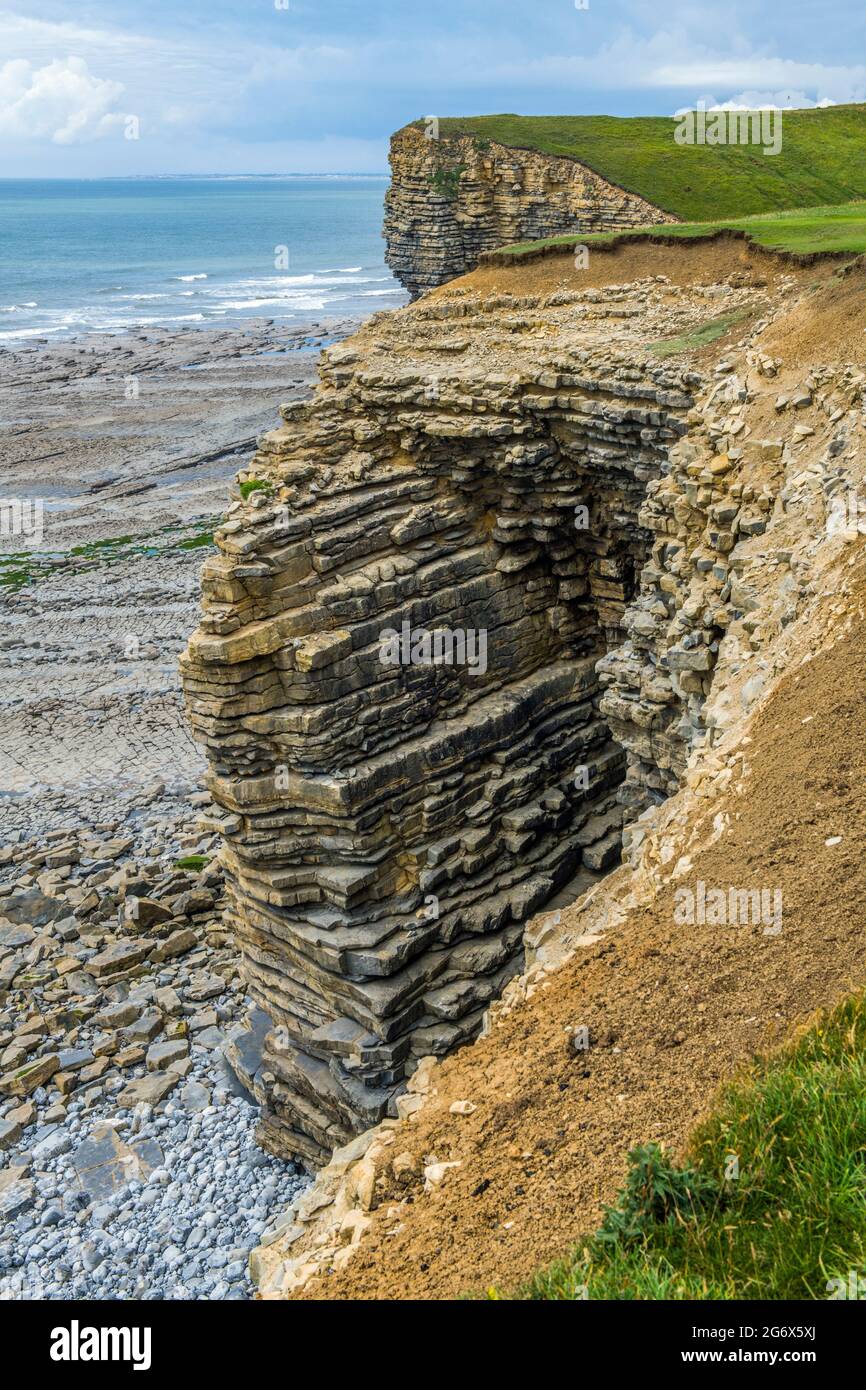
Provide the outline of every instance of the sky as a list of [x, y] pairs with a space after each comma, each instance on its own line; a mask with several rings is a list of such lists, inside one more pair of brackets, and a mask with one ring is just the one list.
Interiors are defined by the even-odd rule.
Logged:
[[861, 0], [702, 0], [356, 0], [20, 0], [7, 6], [0, 0], [0, 177], [75, 177], [316, 172], [386, 173], [389, 134], [414, 118], [510, 111], [525, 114], [669, 114], [695, 103], [800, 106], [866, 100], [866, 7]]

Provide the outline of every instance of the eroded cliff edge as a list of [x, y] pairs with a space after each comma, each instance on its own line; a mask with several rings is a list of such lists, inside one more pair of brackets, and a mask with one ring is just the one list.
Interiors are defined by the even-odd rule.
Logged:
[[[628, 1148], [651, 1140], [681, 1150], [718, 1082], [818, 1007], [831, 1007], [864, 977], [861, 847], [866, 825], [860, 721], [864, 697], [866, 386], [862, 266], [794, 268], [730, 247], [681, 248], [650, 263], [651, 249], [617, 254], [598, 278], [668, 312], [667, 342], [648, 355], [640, 337], [658, 318], [632, 324], [635, 366], [663, 351], [699, 369], [703, 382], [638, 516], [654, 539], [635, 600], [623, 613], [626, 641], [598, 665], [614, 677], [608, 693], [632, 711], [624, 735], [637, 790], [650, 763], [682, 728], [686, 690], [694, 734], [676, 792], [625, 827], [625, 864], [560, 912], [543, 911], [526, 929], [527, 967], [489, 1008], [481, 1040], [442, 1059], [423, 1058], [390, 1117], [339, 1150], [254, 1254], [250, 1265], [264, 1298], [452, 1298], [496, 1284], [510, 1290], [592, 1230], [624, 1179]], [[557, 266], [519, 267], [522, 287], [548, 291], [543, 320], [569, 277], [564, 257]], [[682, 915], [682, 901], [718, 891], [738, 915]], [[481, 296], [508, 282], [484, 269], [444, 294]], [[738, 907], [765, 894], [783, 905], [772, 919]], [[589, 1035], [590, 1053], [573, 1045], [578, 1027]], [[707, 346], [708, 324], [729, 330]], [[665, 278], [646, 284], [646, 271], [664, 269]]]
[[[204, 573], [205, 616], [182, 667], [193, 727], [208, 753], [212, 794], [221, 805], [230, 914], [251, 992], [263, 1009], [247, 1071], [267, 1114], [261, 1137], [274, 1149], [319, 1165], [338, 1146], [400, 1108], [400, 1095], [421, 1057], [439, 1057], [477, 1034], [486, 1008], [521, 967], [523, 922], [545, 902], [577, 893], [618, 858], [622, 823], [674, 790], [691, 750], [705, 735], [703, 708], [721, 640], [739, 601], [730, 556], [738, 539], [760, 534], [774, 502], [767, 486], [725, 482], [736, 457], [771, 466], [778, 452], [772, 441], [737, 443], [743, 384], [724, 372], [712, 394], [726, 418], [716, 433], [729, 447], [707, 463], [686, 440], [703, 377], [689, 365], [665, 363], [646, 345], [702, 325], [723, 299], [733, 322], [762, 310], [767, 283], [736, 246], [714, 265], [712, 248], [694, 248], [692, 282], [680, 285], [664, 275], [518, 296], [455, 285], [408, 309], [376, 317], [352, 340], [327, 351], [313, 401], [284, 408], [285, 425], [264, 438]], [[383, 664], [382, 633], [468, 629], [486, 634], [487, 664]], [[777, 271], [783, 293], [797, 279]]]
[[480, 254], [511, 243], [568, 233], [588, 234], [677, 221], [675, 216], [612, 183], [575, 158], [553, 156], [471, 136], [440, 138], [431, 122], [404, 127], [392, 137], [390, 149], [392, 180], [386, 196], [384, 229], [387, 263], [414, 297], [476, 267]]

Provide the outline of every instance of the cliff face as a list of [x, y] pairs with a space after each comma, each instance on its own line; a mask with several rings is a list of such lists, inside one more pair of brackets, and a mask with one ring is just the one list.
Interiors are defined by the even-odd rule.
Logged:
[[[597, 1221], [599, 1200], [613, 1201], [632, 1143], [652, 1139], [679, 1149], [714, 1086], [775, 1031], [844, 994], [862, 974], [860, 832], [866, 812], [851, 763], [863, 693], [865, 393], [862, 274], [838, 280], [823, 266], [800, 273], [742, 252], [679, 248], [651, 253], [674, 276], [693, 263], [680, 285], [652, 276], [575, 295], [559, 289], [535, 298], [484, 297], [489, 270], [375, 326], [350, 345], [340, 384], [325, 370], [331, 404], [398, 438], [416, 466], [440, 450], [450, 458], [446, 494], [464, 498], [476, 479], [498, 491], [496, 530], [535, 528], [537, 551], [519, 573], [527, 609], [566, 545], [569, 561], [601, 579], [610, 558], [592, 549], [605, 525], [626, 527], [647, 558], [623, 609], [615, 596], [596, 669], [605, 688], [597, 709], [629, 756], [619, 805], [647, 808], [624, 828], [625, 863], [562, 912], [540, 914], [525, 930], [528, 972], [511, 980], [487, 1012], [483, 1040], [444, 1060], [423, 1059], [386, 1120], [340, 1149], [252, 1258], [262, 1296], [346, 1298], [454, 1297], [498, 1283], [513, 1287], [578, 1241]], [[686, 926], [674, 912], [678, 895], [719, 885], [724, 895], [777, 885], [784, 902], [784, 930], [713, 916]], [[637, 511], [608, 492], [582, 537], [553, 527], [557, 480], [583, 495], [615, 475], [644, 494]], [[725, 344], [700, 350], [700, 373], [689, 369], [689, 333], [718, 315], [721, 302], [729, 319], [749, 313]], [[679, 368], [662, 370], [645, 345], [675, 333], [686, 335]], [[578, 1023], [593, 1031], [592, 1058], [586, 1071], [565, 1042]], [[554, 602], [577, 619], [594, 611], [589, 592]], [[471, 807], [473, 824], [493, 824], [497, 809], [489, 795]], [[560, 833], [579, 845], [581, 812], [562, 783], [573, 817]], [[550, 649], [578, 675], [582, 651], [558, 644]], [[508, 865], [507, 834], [499, 833], [489, 847]], [[514, 549], [490, 532], [493, 555], [508, 558]], [[419, 400], [435, 380], [439, 406]], [[388, 381], [398, 397], [392, 415], [386, 407]], [[506, 753], [504, 773], [525, 770]]]
[[[285, 425], [264, 438], [245, 480], [257, 482], [216, 537], [221, 554], [204, 568], [205, 617], [182, 668], [193, 726], [209, 755], [213, 796], [225, 809], [224, 854], [231, 911], [250, 989], [262, 1007], [263, 1051], [246, 1066], [267, 1113], [264, 1142], [316, 1165], [354, 1134], [399, 1109], [406, 1080], [423, 1056], [440, 1056], [477, 1033], [487, 1005], [521, 966], [525, 919], [571, 882], [571, 896], [618, 857], [622, 821], [674, 789], [692, 746], [704, 736], [703, 705], [732, 601], [728, 555], [735, 534], [761, 530], [765, 500], [722, 504], [724, 467], [695, 467], [685, 436], [701, 375], [647, 355], [644, 343], [707, 319], [708, 296], [651, 276], [623, 285], [522, 297], [451, 290], [412, 308], [377, 317], [355, 338], [326, 352], [313, 401], [283, 408]], [[438, 662], [422, 640], [457, 631], [465, 645]], [[746, 313], [757, 293], [747, 285], [722, 287], [730, 310]], [[736, 402], [736, 388], [725, 381], [721, 397]], [[704, 599], [689, 598], [699, 577]]]
[[389, 266], [414, 297], [476, 267], [480, 253], [511, 243], [568, 233], [601, 232], [678, 220], [640, 197], [617, 187], [574, 159], [555, 157], [468, 137], [447, 140], [428, 138], [424, 131], [410, 125], [392, 136], [390, 155], [392, 182], [387, 193], [384, 228]]

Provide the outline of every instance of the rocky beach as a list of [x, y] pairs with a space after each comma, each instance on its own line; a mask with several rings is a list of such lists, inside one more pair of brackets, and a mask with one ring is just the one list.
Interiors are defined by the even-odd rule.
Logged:
[[[201, 171], [0, 178], [0, 1301], [46, 1321], [52, 1361], [133, 1361], [136, 1370], [168, 1365], [159, 1333], [173, 1317], [199, 1375], [222, 1353], [231, 1314], [207, 1305], [290, 1301], [763, 1302], [775, 1305], [864, 1297], [863, 1087], [866, 1076], [861, 847], [866, 839], [866, 207], [858, 160], [866, 104], [786, 108], [785, 148], [691, 147], [678, 116], [429, 116], [400, 125], [384, 174], [260, 172], [277, 159], [277, 139], [213, 164], [183, 143], [184, 106], [172, 106], [178, 155]], [[308, 40], [301, 84], [265, 47], [247, 64], [259, 105], [270, 73], [307, 91], [306, 75], [359, 45], [340, 49]], [[44, 82], [90, 91], [89, 111], [124, 85], [50, 63]], [[302, 150], [301, 164], [362, 161], [370, 141]], [[0, 146], [5, 82], [29, 105], [28, 62], [0, 64]], [[763, 1328], [764, 1360], [808, 1357], [777, 1345], [801, 1325]], [[664, 1365], [656, 1324], [631, 1339]], [[67, 148], [88, 112], [52, 130]], [[96, 136], [117, 134], [119, 115], [103, 113]]]
[[0, 586], [4, 612], [0, 712], [0, 837], [15, 843], [20, 836], [78, 824], [82, 815], [102, 820], [140, 814], [145, 806], [172, 812], [197, 784], [202, 763], [181, 716], [175, 660], [196, 620], [201, 562], [227, 501], [229, 482], [261, 432], [273, 424], [278, 403], [308, 393], [319, 349], [353, 327], [345, 320], [288, 330], [264, 320], [234, 329], [171, 332], [157, 330], [118, 336], [96, 334], [69, 342], [30, 345], [3, 353], [0, 410], [5, 435], [3, 495], [42, 504], [42, 538], [2, 536]]
[[202, 780], [203, 762], [183, 719], [176, 656], [197, 620], [201, 564], [228, 499], [230, 481], [283, 401], [300, 400], [310, 389], [319, 350], [355, 326], [345, 319], [288, 329], [263, 320], [232, 329], [89, 336], [67, 342], [28, 344], [3, 353], [0, 403], [6, 446], [4, 493], [42, 502], [42, 536], [3, 536], [0, 741], [0, 1298], [242, 1298], [250, 1295], [247, 1254], [306, 1181], [300, 1168], [265, 1155], [252, 1139], [258, 1108], [224, 1058], [244, 1029], [248, 1008], [231, 939], [221, 927], [222, 873], [213, 861], [220, 826]]

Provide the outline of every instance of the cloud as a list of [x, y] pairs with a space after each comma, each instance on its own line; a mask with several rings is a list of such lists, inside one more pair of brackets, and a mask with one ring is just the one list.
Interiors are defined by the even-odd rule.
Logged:
[[113, 109], [124, 90], [123, 83], [94, 76], [83, 58], [70, 57], [54, 60], [38, 68], [26, 59], [9, 60], [0, 69], [0, 135], [25, 140], [48, 140], [61, 146], [97, 139], [106, 134], [124, 120], [124, 116]]
[[684, 107], [673, 114], [677, 116], [688, 110], [702, 108], [708, 111], [753, 111], [763, 109], [786, 109], [797, 110], [829, 107], [838, 104], [828, 98], [815, 101], [801, 91], [779, 91], [775, 92], [752, 90], [739, 93], [724, 102], [720, 102], [710, 95], [703, 96], [691, 107]]
[[[820, 64], [748, 55], [734, 59], [706, 57], [664, 63], [649, 69], [648, 82], [664, 87], [684, 87], [699, 91], [703, 89], [745, 89], [745, 95], [751, 98], [756, 92], [774, 94], [780, 106], [796, 105], [816, 105], [863, 101], [866, 96], [866, 67], [860, 62], [849, 66]], [[810, 91], [815, 95], [811, 98], [805, 94]]]

